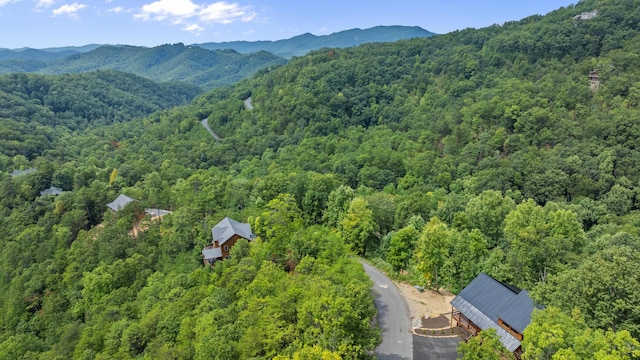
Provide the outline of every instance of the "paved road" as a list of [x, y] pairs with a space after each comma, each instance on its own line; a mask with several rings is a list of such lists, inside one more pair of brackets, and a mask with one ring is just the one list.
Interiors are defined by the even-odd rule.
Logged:
[[[216, 141], [219, 142], [222, 140], [209, 126], [208, 123], [208, 118], [206, 118], [200, 121], [200, 122], [209, 132]], [[244, 104], [247, 110], [253, 110], [252, 99], [253, 98], [249, 97], [248, 98], [244, 100]]]
[[221, 138], [214, 132], [212, 130], [209, 126], [208, 123], [208, 118], [204, 118], [206, 119], [201, 120], [201, 124], [206, 128], [216, 141], [221, 141]]
[[414, 335], [413, 340], [414, 340], [413, 344], [414, 348], [413, 352], [414, 356], [414, 359], [427, 360], [454, 360], [460, 358], [457, 352], [457, 348], [460, 341], [459, 337], [449, 338], [431, 338]]
[[361, 261], [365, 271], [374, 283], [374, 289], [377, 294], [376, 296], [375, 303], [378, 310], [378, 321], [382, 334], [383, 341], [381, 345], [376, 349], [377, 359], [386, 360], [413, 360], [413, 344], [412, 325], [409, 310], [407, 304], [394, 283], [383, 274], [373, 267]]

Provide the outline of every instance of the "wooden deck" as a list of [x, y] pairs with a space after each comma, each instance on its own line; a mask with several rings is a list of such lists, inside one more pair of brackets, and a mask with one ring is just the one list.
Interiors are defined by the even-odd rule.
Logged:
[[459, 328], [467, 335], [465, 340], [477, 335], [481, 329], [477, 326], [460, 312], [458, 311], [452, 311], [452, 318], [456, 323]]

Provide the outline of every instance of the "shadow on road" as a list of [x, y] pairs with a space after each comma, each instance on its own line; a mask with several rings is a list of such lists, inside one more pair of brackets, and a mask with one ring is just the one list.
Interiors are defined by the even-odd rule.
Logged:
[[417, 360], [454, 360], [460, 358], [458, 354], [457, 349], [460, 339], [456, 337], [454, 338], [431, 338], [413, 335], [413, 357]]

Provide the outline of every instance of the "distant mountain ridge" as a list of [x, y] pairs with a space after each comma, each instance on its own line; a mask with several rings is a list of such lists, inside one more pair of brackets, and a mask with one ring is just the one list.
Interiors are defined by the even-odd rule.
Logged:
[[180, 43], [149, 48], [128, 46], [103, 46], [92, 51], [73, 55], [52, 63], [37, 72], [45, 74], [78, 73], [102, 69], [112, 69], [127, 72], [146, 77], [159, 82], [181, 81], [197, 85], [205, 89], [231, 84], [250, 76], [258, 70], [267, 67], [285, 64], [286, 60], [264, 51], [247, 54], [241, 54], [232, 50], [209, 50], [194, 46], [187, 46]]
[[[284, 64], [286, 60], [264, 51], [248, 54], [241, 54], [232, 50], [209, 50], [194, 46], [188, 46], [181, 43], [150, 48], [130, 46], [102, 46], [90, 51], [77, 53], [61, 58], [50, 57], [39, 61], [36, 56], [22, 60], [10, 60], [0, 61], [0, 73], [25, 72], [54, 75], [56, 74], [81, 73], [98, 70], [115, 70], [130, 73], [160, 82], [181, 81], [199, 86], [204, 89], [231, 84], [250, 76], [258, 70], [266, 67]], [[56, 55], [44, 50], [28, 50], [29, 53], [37, 52]]]
[[284, 58], [289, 58], [306, 54], [310, 51], [326, 47], [337, 48], [350, 47], [372, 42], [392, 42], [400, 40], [421, 37], [429, 37], [435, 34], [417, 26], [377, 26], [366, 29], [362, 29], [356, 28], [338, 32], [328, 35], [317, 36], [309, 33], [302, 34], [288, 39], [273, 41], [238, 41], [217, 43], [213, 42], [197, 44], [193, 45], [209, 49], [232, 49], [242, 53], [249, 53], [261, 50], [267, 51]]
[[181, 43], [163, 45], [150, 48], [126, 45], [92, 45], [34, 49], [27, 48], [15, 49], [0, 49], [0, 74], [21, 72], [47, 74], [81, 73], [98, 70], [116, 70], [133, 74], [161, 82], [181, 81], [196, 85], [206, 90], [234, 83], [249, 77], [259, 70], [284, 64], [293, 56], [300, 56], [321, 48], [345, 48], [373, 42], [392, 42], [400, 40], [421, 37], [428, 37], [435, 34], [416, 26], [379, 26], [367, 29], [351, 29], [327, 35], [318, 36], [307, 33], [288, 39], [273, 41], [243, 41], [186, 45]]

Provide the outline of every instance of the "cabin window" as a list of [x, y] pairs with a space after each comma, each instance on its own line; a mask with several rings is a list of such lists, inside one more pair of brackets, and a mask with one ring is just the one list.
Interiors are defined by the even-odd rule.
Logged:
[[228, 245], [224, 245], [223, 249], [225, 250], [223, 251], [229, 251], [229, 249]]
[[523, 335], [518, 332], [500, 318], [498, 318], [498, 323], [502, 328], [506, 330], [517, 339], [520, 341], [524, 340], [523, 339]]

